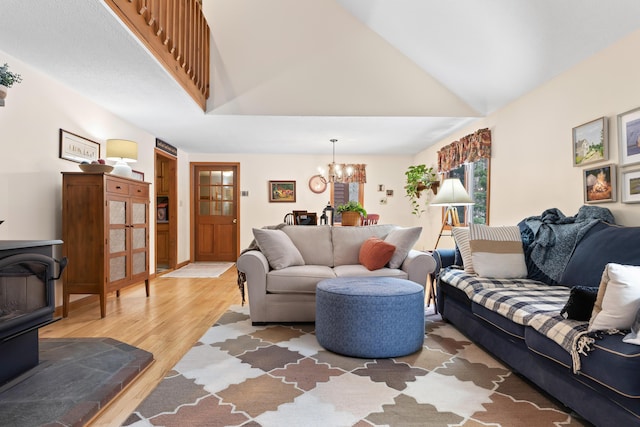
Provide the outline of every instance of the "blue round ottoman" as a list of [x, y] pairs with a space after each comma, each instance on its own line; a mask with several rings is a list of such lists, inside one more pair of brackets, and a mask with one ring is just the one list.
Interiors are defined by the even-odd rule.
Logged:
[[368, 358], [386, 358], [402, 356], [416, 352], [422, 348], [424, 340], [424, 288], [416, 283], [408, 280], [386, 277], [344, 277], [346, 278], [327, 279], [318, 283], [316, 291], [316, 337], [321, 346], [330, 351], [353, 357]]

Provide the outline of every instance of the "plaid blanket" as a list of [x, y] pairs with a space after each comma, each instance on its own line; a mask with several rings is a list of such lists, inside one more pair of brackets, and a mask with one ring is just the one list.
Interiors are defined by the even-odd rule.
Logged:
[[472, 301], [518, 324], [529, 326], [558, 344], [570, 354], [572, 358], [574, 372], [578, 372], [580, 368], [580, 354], [586, 354], [586, 350], [580, 340], [586, 334], [588, 322], [569, 320], [559, 314], [569, 298], [570, 289], [562, 286], [551, 286], [529, 279], [493, 279], [483, 278], [468, 274], [461, 270], [447, 270], [442, 272], [440, 279], [465, 292]]

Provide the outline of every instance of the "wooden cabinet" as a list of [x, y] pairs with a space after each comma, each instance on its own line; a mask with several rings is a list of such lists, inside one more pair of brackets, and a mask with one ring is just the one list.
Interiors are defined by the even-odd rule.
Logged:
[[63, 317], [68, 316], [70, 294], [99, 294], [101, 317], [106, 316], [106, 294], [114, 292], [119, 296], [119, 289], [145, 281], [146, 295], [149, 296], [149, 184], [131, 179], [100, 173], [65, 173], [63, 175], [63, 213], [62, 217], [63, 253], [68, 259], [68, 265], [63, 274]]

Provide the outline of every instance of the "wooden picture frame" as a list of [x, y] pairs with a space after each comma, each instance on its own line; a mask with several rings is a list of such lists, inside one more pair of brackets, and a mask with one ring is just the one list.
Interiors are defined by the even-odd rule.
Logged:
[[617, 190], [616, 185], [616, 164], [609, 164], [583, 170], [583, 180], [584, 202], [588, 204], [610, 202], [615, 202]]
[[134, 179], [140, 181], [144, 181], [144, 173], [140, 171], [134, 170], [132, 170], [132, 179]]
[[100, 157], [100, 144], [96, 142], [73, 133], [60, 129], [59, 132], [59, 158], [78, 163], [97, 161]]
[[621, 199], [622, 203], [640, 203], [640, 169], [636, 169], [634, 170], [623, 170], [620, 175]]
[[620, 166], [631, 165], [631, 164], [640, 163], [640, 107], [634, 109], [618, 115], [617, 117], [618, 129], [619, 155], [619, 162]]
[[608, 143], [608, 121], [606, 117], [601, 117], [576, 127], [572, 129], [573, 163], [574, 166], [582, 166], [597, 162], [609, 160]]
[[296, 202], [296, 181], [292, 180], [287, 180], [273, 181], [269, 180], [269, 202]]

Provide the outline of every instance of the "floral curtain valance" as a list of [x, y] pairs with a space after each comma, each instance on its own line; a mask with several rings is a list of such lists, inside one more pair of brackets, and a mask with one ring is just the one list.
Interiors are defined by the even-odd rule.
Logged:
[[[335, 176], [334, 182], [343, 183], [366, 183], [366, 164], [335, 164], [340, 167], [332, 173], [333, 169], [331, 164], [329, 164], [329, 176], [331, 182], [331, 175]], [[352, 171], [349, 175], [348, 171]]]
[[441, 173], [447, 172], [460, 166], [465, 163], [471, 163], [483, 158], [490, 158], [491, 152], [491, 131], [487, 128], [479, 130], [472, 134], [466, 136], [444, 147], [438, 151], [438, 172]]

